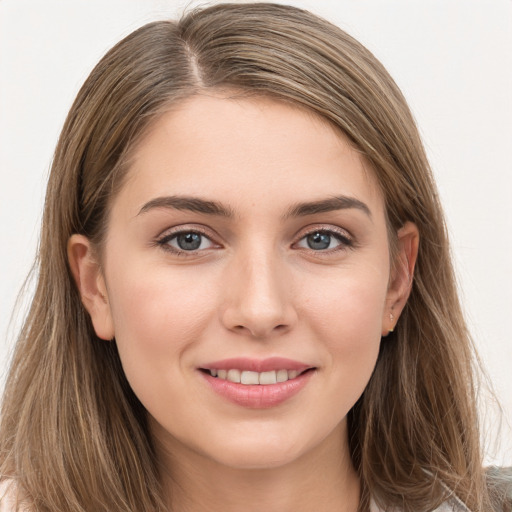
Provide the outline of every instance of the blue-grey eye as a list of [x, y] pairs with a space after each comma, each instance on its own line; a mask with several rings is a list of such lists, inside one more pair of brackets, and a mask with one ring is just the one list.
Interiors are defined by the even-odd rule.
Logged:
[[331, 243], [331, 235], [327, 233], [323, 232], [315, 232], [310, 234], [306, 237], [308, 248], [315, 250], [323, 250], [328, 249]]
[[199, 232], [191, 231], [184, 231], [167, 237], [161, 242], [173, 248], [182, 251], [194, 251], [211, 248], [213, 244], [209, 238]]
[[318, 230], [310, 233], [305, 236], [298, 242], [297, 246], [303, 248], [310, 249], [316, 251], [323, 251], [336, 248], [342, 245], [350, 246], [351, 244], [349, 239], [330, 231], [324, 231]]
[[201, 239], [202, 237], [199, 233], [185, 233], [177, 235], [176, 240], [177, 244], [180, 249], [189, 251], [192, 250], [197, 250], [201, 245]]

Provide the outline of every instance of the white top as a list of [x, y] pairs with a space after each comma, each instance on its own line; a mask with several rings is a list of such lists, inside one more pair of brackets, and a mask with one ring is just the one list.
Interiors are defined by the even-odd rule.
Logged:
[[[450, 501], [446, 501], [439, 507], [432, 512], [471, 512], [458, 498], [454, 497]], [[383, 510], [381, 509], [372, 501], [370, 505], [370, 512], [383, 512]], [[1, 510], [0, 508], [0, 512], [4, 512]]]
[[17, 490], [12, 480], [5, 480], [0, 483], [0, 512], [29, 512], [27, 508], [26, 508], [21, 505], [17, 508], [16, 505], [18, 496]]
[[[0, 512], [31, 512], [28, 508], [21, 506], [16, 510], [17, 490], [12, 480], [5, 480], [0, 483]], [[471, 512], [459, 499], [455, 498], [449, 503], [444, 503], [433, 512]], [[370, 512], [384, 512], [376, 506], [373, 501], [370, 506]]]

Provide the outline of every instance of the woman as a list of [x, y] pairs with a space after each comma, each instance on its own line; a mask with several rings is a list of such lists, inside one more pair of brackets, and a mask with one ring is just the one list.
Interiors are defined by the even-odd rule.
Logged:
[[267, 508], [273, 510], [504, 510], [509, 506], [497, 481], [484, 475], [479, 444], [472, 348], [457, 298], [442, 213], [418, 133], [402, 95], [380, 63], [357, 42], [331, 24], [296, 8], [267, 4], [223, 5], [192, 12], [178, 23], [160, 22], [143, 26], [112, 49], [91, 73], [72, 107], [58, 143], [47, 193], [39, 259], [39, 279], [34, 301], [17, 346], [3, 404], [0, 436], [3, 503], [7, 510], [17, 498], [31, 511], [235, 510]]

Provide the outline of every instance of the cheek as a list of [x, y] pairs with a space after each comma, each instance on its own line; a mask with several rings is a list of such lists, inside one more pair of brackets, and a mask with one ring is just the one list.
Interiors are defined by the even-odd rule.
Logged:
[[213, 300], [210, 283], [199, 273], [184, 267], [176, 269], [166, 265], [153, 266], [143, 261], [128, 263], [124, 267], [111, 271], [109, 277], [109, 298], [112, 297], [111, 302], [117, 337], [120, 330], [125, 331], [128, 336], [132, 333], [159, 333], [158, 337], [177, 342], [190, 331], [195, 331], [196, 325], [201, 324], [205, 314], [209, 314]]
[[303, 314], [311, 319], [320, 329], [325, 330], [328, 337], [347, 341], [362, 342], [363, 338], [372, 334], [380, 338], [382, 318], [386, 302], [388, 275], [385, 269], [378, 269], [370, 270], [366, 267], [361, 269], [353, 268], [344, 269], [327, 277], [314, 288], [305, 286], [302, 291], [304, 308]]
[[[321, 293], [308, 293], [307, 310], [302, 313], [309, 321], [309, 328], [318, 338], [322, 339], [328, 364], [326, 369], [344, 390], [343, 394], [346, 398], [349, 406], [358, 398], [366, 386], [376, 362], [380, 346], [383, 314], [386, 302], [387, 282], [387, 274], [385, 270], [372, 272], [366, 270], [358, 271], [353, 268], [325, 282]], [[340, 392], [335, 386], [334, 392]]]
[[112, 298], [111, 304], [116, 340], [124, 370], [134, 390], [141, 386], [136, 383], [145, 383], [143, 387], [148, 387], [169, 375], [171, 367], [174, 373], [181, 370], [181, 366], [186, 363], [188, 351], [200, 340], [205, 326], [214, 313], [214, 299], [203, 281], [202, 285], [185, 272], [170, 273], [169, 268], [150, 271], [139, 271], [135, 265], [129, 270], [111, 272], [109, 294]]

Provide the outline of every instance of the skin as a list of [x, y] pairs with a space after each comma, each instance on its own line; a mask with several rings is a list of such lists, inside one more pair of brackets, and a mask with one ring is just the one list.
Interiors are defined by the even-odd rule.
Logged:
[[[71, 267], [98, 336], [108, 341], [115, 337], [128, 382], [149, 413], [151, 429], [161, 464], [164, 483], [175, 510], [270, 511], [356, 511], [361, 488], [348, 454], [346, 415], [366, 387], [375, 365], [381, 340], [395, 324], [409, 294], [419, 235], [409, 222], [398, 232], [398, 265], [394, 272], [391, 268], [383, 199], [371, 169], [340, 133], [311, 113], [266, 99], [236, 99], [213, 94], [194, 96], [157, 120], [135, 151], [125, 184], [113, 200], [101, 262], [94, 256], [97, 252], [83, 235], [72, 235], [68, 248]], [[252, 409], [231, 403], [211, 390], [198, 369], [215, 360], [241, 356], [256, 359], [279, 356], [307, 363], [314, 369], [306, 386], [296, 395], [274, 408]], [[218, 202], [230, 216], [151, 205], [154, 199], [168, 196], [183, 196]], [[296, 204], [331, 199], [336, 195], [355, 199], [367, 207], [350, 207], [297, 216]], [[201, 231], [200, 249], [176, 254], [176, 232]], [[330, 243], [326, 249], [311, 248], [307, 236], [320, 230]]]

